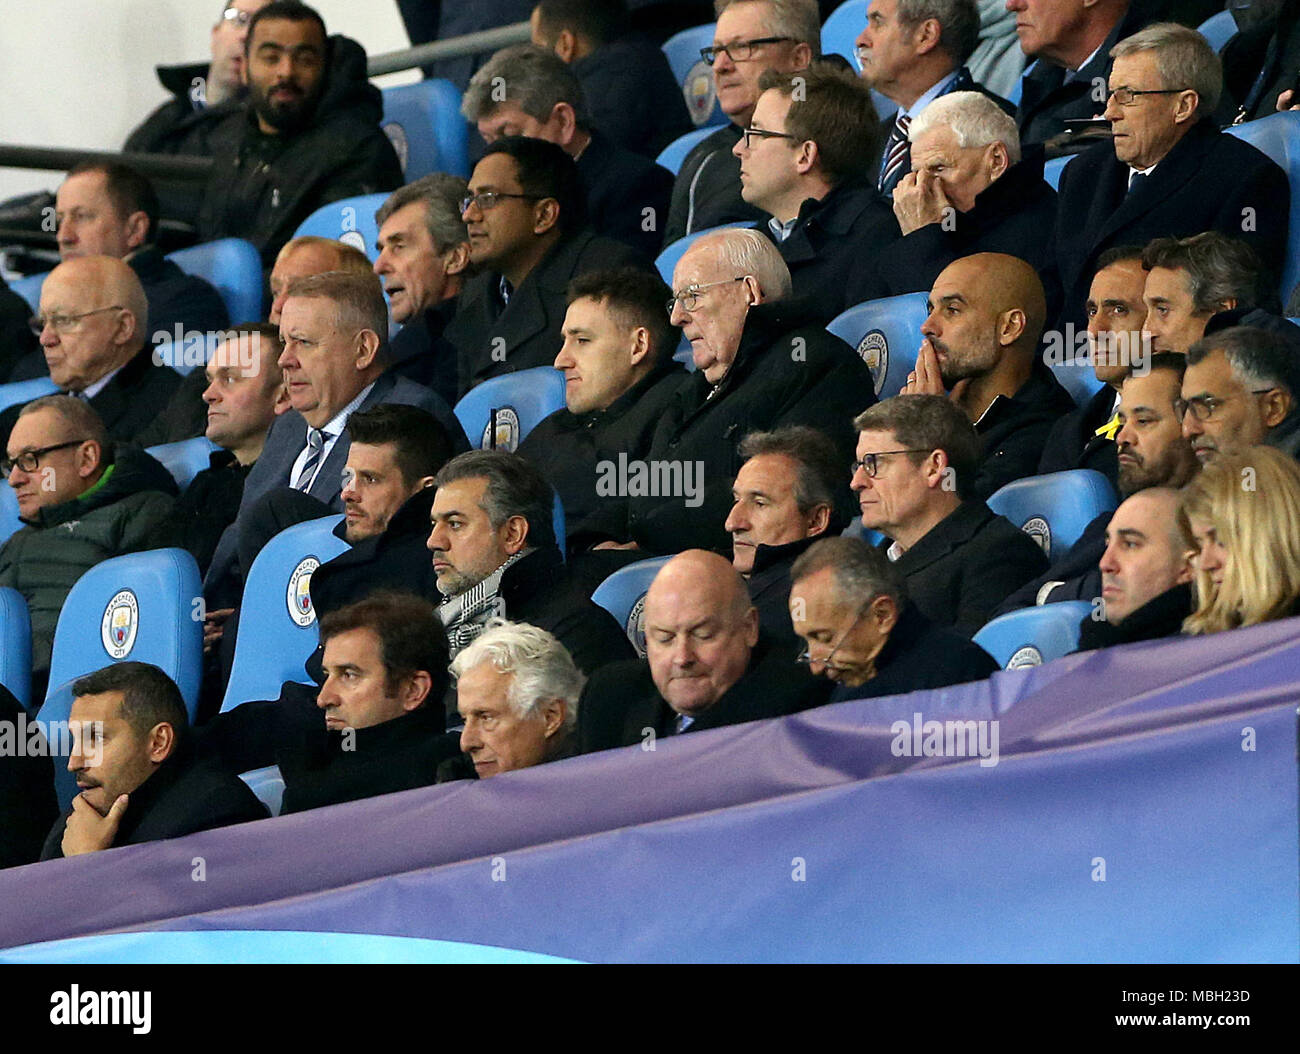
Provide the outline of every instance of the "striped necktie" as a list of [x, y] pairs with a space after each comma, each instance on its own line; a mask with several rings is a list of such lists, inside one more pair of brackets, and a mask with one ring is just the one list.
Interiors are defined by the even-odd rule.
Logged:
[[908, 131], [912, 118], [900, 112], [897, 117], [887, 145], [886, 159], [877, 188], [883, 193], [892, 189], [892, 184], [902, 173], [901, 171], [909, 152]]
[[309, 489], [320, 461], [324, 447], [330, 438], [330, 434], [316, 428], [309, 428], [307, 438], [309, 454], [293, 484], [294, 489], [305, 492]]

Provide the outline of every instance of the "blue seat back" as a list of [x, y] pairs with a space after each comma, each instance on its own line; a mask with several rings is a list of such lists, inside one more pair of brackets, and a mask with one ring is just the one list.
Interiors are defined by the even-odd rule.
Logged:
[[274, 765], [241, 773], [240, 777], [268, 809], [272, 816], [279, 816], [281, 809], [282, 799], [285, 788], [285, 782], [278, 766]]
[[1054, 189], [1058, 189], [1062, 173], [1066, 165], [1073, 159], [1073, 154], [1048, 160], [1044, 166], [1044, 179]]
[[881, 400], [896, 395], [907, 382], [907, 376], [914, 368], [918, 349], [922, 339], [920, 329], [928, 315], [926, 308], [928, 293], [916, 292], [871, 301], [851, 307], [831, 321], [826, 329], [855, 348], [871, 370], [877, 395]]
[[706, 235], [722, 230], [737, 228], [753, 228], [753, 223], [730, 223], [700, 230], [677, 239], [663, 248], [655, 260], [655, 265], [664, 281], [671, 286], [673, 273], [675, 266], [688, 249], [698, 240]]
[[198, 473], [208, 468], [211, 453], [221, 448], [210, 440], [203, 436], [146, 448], [146, 452], [153, 456], [165, 467], [175, 480], [179, 489], [184, 491]]
[[[522, 440], [541, 420], [565, 406], [565, 386], [563, 372], [547, 366], [522, 370], [489, 379], [476, 386], [457, 402], [454, 411], [471, 443], [478, 449], [496, 448], [514, 452]], [[493, 411], [495, 411], [495, 443], [493, 443]]]
[[1016, 480], [1002, 487], [988, 499], [988, 507], [1034, 538], [1051, 561], [1057, 559], [1077, 541], [1089, 523], [1098, 516], [1117, 507], [1118, 497], [1109, 480], [1098, 471], [1077, 469]]
[[1054, 363], [1050, 367], [1057, 380], [1068, 392], [1077, 405], [1081, 407], [1089, 401], [1104, 385], [1102, 381], [1098, 380], [1090, 361], [1078, 357], [1067, 362]]
[[222, 298], [232, 325], [263, 319], [263, 283], [261, 259], [257, 249], [247, 240], [236, 238], [220, 239], [170, 253], [167, 257], [184, 271], [205, 279], [215, 287]]
[[58, 386], [47, 376], [0, 385], [0, 412], [12, 406], [19, 406], [45, 395], [54, 394], [59, 391]]
[[679, 172], [680, 167], [688, 153], [701, 141], [716, 131], [716, 126], [707, 126], [702, 128], [698, 128], [676, 139], [665, 147], [657, 159], [658, 164], [675, 175]]
[[383, 89], [383, 130], [393, 144], [408, 183], [434, 172], [446, 172], [465, 178], [469, 176], [469, 126], [460, 111], [461, 96], [452, 83], [444, 79], [429, 79], [417, 83]]
[[640, 657], [646, 655], [644, 625], [644, 598], [654, 578], [671, 557], [664, 556], [642, 560], [625, 566], [605, 579], [592, 594], [592, 601], [610, 613], [622, 627]]
[[1210, 17], [1198, 26], [1198, 30], [1216, 52], [1221, 52], [1226, 45], [1238, 31], [1237, 24], [1230, 10], [1224, 10]]
[[1285, 305], [1300, 279], [1300, 112], [1284, 111], [1253, 121], [1230, 127], [1226, 131], [1243, 139], [1268, 156], [1286, 172], [1291, 188], [1291, 196], [1287, 248], [1283, 272], [1280, 276], [1279, 291], [1280, 298]]
[[12, 280], [7, 283], [10, 289], [25, 299], [34, 314], [39, 313], [39, 303], [41, 290], [48, 271]]
[[661, 45], [674, 76], [681, 87], [688, 111], [697, 128], [708, 126], [713, 127], [726, 124], [728, 119], [718, 106], [711, 68], [700, 56], [700, 49], [712, 46], [715, 23], [683, 29]]
[[14, 589], [0, 586], [0, 682], [25, 709], [31, 704], [31, 630], [29, 613], [25, 599]]
[[304, 220], [295, 233], [296, 236], [311, 235], [341, 241], [365, 253], [373, 264], [377, 255], [376, 243], [379, 231], [373, 216], [387, 198], [387, 194], [377, 193], [347, 198], [322, 206]]
[[1028, 608], [1008, 613], [989, 622], [974, 635], [973, 641], [991, 655], [1003, 670], [1024, 669], [1040, 665], [1071, 653], [1078, 648], [1081, 620], [1092, 613], [1094, 607], [1086, 601], [1071, 601]]
[[23, 526], [19, 518], [20, 511], [13, 489], [5, 482], [0, 484], [0, 546]]
[[309, 590], [311, 575], [318, 567], [349, 547], [332, 532], [343, 517], [334, 515], [290, 526], [273, 537], [258, 554], [246, 578], [230, 678], [222, 705], [223, 712], [250, 700], [278, 699], [283, 682], [308, 682], [304, 665], [318, 644], [318, 632]]

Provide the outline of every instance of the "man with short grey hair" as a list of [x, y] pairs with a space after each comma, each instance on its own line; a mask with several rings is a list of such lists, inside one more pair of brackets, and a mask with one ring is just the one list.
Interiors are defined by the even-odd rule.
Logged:
[[1291, 193], [1285, 172], [1253, 145], [1219, 130], [1212, 117], [1223, 84], [1219, 58], [1198, 32], [1172, 23], [1157, 23], [1115, 45], [1105, 114], [1114, 140], [1097, 144], [1070, 161], [1061, 174], [1056, 239], [1057, 258], [1066, 300], [1062, 320], [1083, 329], [1085, 300], [1098, 255], [1116, 244], [1145, 244], [1155, 237], [1184, 237], [1212, 229], [1249, 243], [1274, 276], [1281, 273], [1286, 250]]

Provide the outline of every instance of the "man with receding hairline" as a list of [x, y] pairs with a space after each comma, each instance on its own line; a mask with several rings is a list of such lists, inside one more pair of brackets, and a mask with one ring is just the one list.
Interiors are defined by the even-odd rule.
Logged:
[[612, 664], [592, 673], [579, 706], [579, 731], [583, 753], [646, 741], [647, 735], [667, 736], [789, 714], [824, 702], [827, 691], [760, 632], [757, 608], [752, 605], [744, 580], [724, 557], [701, 550], [689, 550], [668, 561], [655, 578], [645, 598], [646, 659]]

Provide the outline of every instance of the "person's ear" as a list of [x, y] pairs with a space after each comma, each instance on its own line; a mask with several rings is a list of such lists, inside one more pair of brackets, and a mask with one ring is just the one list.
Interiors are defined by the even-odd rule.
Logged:
[[998, 321], [998, 341], [1001, 346], [1006, 347], [1013, 345], [1025, 334], [1028, 322], [1026, 313], [1023, 308], [1014, 307], [1007, 310], [1000, 315]]
[[143, 211], [137, 211], [129, 216], [126, 221], [125, 226], [128, 248], [134, 250], [147, 243], [149, 230], [149, 220], [147, 214]]
[[989, 165], [990, 180], [995, 181], [1001, 177], [1011, 166], [1007, 149], [1005, 144], [999, 140], [995, 140], [990, 146]]
[[1272, 429], [1278, 426], [1291, 410], [1292, 402], [1291, 396], [1285, 389], [1275, 388], [1260, 396], [1261, 417], [1266, 427]]
[[826, 531], [829, 525], [833, 507], [827, 504], [818, 504], [812, 511], [806, 524], [805, 537], [813, 537]]
[[177, 742], [176, 731], [170, 722], [161, 722], [151, 728], [146, 738], [146, 750], [149, 761], [155, 765], [160, 764], [168, 758], [174, 751]]
[[99, 443], [91, 439], [82, 443], [78, 449], [76, 463], [78, 476], [82, 479], [88, 479], [96, 474], [102, 463], [103, 457], [103, 452]]
[[572, 62], [577, 49], [577, 41], [576, 36], [571, 29], [562, 29], [558, 35], [554, 44], [553, 49], [559, 58], [567, 64]]
[[796, 171], [800, 174], [807, 174], [820, 161], [820, 151], [817, 143], [812, 140], [805, 140], [799, 145], [795, 158]]
[[880, 595], [873, 600], [869, 608], [869, 617], [875, 624], [878, 631], [884, 634], [890, 633], [898, 620], [898, 606], [893, 597], [886, 595]]
[[137, 318], [133, 311], [125, 309], [118, 313], [118, 321], [113, 336], [114, 343], [121, 347], [129, 346], [137, 335], [143, 332], [144, 320]]
[[524, 549], [528, 541], [529, 525], [527, 519], [521, 515], [515, 515], [508, 518], [500, 529], [502, 545], [508, 555], [512, 556]]
[[469, 265], [470, 259], [470, 247], [468, 241], [458, 243], [446, 252], [446, 261], [444, 265], [444, 272], [449, 275], [457, 275], [465, 273]]
[[793, 47], [792, 52], [796, 69], [802, 70], [811, 65], [813, 58], [812, 52], [810, 46], [805, 42], [799, 42]]
[[374, 331], [370, 329], [362, 329], [355, 337], [355, 349], [356, 353], [355, 366], [358, 372], [368, 370], [376, 361], [382, 342], [380, 336]]
[[428, 671], [418, 670], [406, 678], [401, 694], [401, 703], [404, 711], [412, 711], [424, 704], [429, 695], [432, 685], [432, 680]]
[[946, 451], [939, 449], [930, 452], [923, 466], [927, 487], [931, 489], [942, 487], [949, 474], [949, 461]]
[[1201, 110], [1199, 94], [1189, 89], [1180, 93], [1176, 98], [1174, 112], [1174, 120], [1176, 124], [1182, 124], [1195, 119], [1199, 116]]
[[743, 284], [747, 294], [747, 302], [749, 306], [754, 306], [764, 302], [764, 298], [762, 289], [756, 277], [748, 274], [743, 277]]
[[745, 614], [742, 624], [746, 642], [749, 648], [755, 648], [758, 642], [760, 627], [759, 613], [757, 608], [751, 605]]
[[635, 369], [647, 361], [651, 353], [650, 333], [646, 327], [640, 326], [634, 329], [631, 334], [630, 363]]
[[548, 739], [559, 733], [564, 726], [568, 710], [566, 702], [562, 699], [556, 698], [547, 700], [541, 704], [540, 709], [544, 724], [544, 735]]
[[534, 234], [540, 236], [549, 232], [558, 225], [560, 214], [560, 205], [556, 199], [548, 197], [536, 203], [534, 207]]
[[566, 102], [559, 102], [554, 106], [548, 122], [553, 125], [559, 138], [557, 143], [563, 148], [568, 148], [577, 132], [576, 114], [572, 106]]

